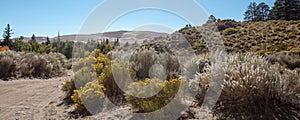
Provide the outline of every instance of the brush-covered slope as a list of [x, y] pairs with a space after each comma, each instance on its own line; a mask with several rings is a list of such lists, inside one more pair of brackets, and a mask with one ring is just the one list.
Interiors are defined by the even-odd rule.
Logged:
[[[283, 21], [279, 20], [277, 21], [255, 22], [237, 22], [231, 26], [230, 26], [224, 30], [220, 31], [220, 33], [224, 42], [226, 52], [254, 52], [257, 54], [261, 54], [279, 52], [297, 53], [298, 55], [300, 52], [300, 21]], [[205, 40], [202, 33], [206, 32], [204, 28], [210, 25], [203, 25], [205, 26], [184, 28], [178, 31], [184, 34], [184, 35], [189, 41], [197, 52], [197, 53], [208, 52]], [[216, 28], [221, 28], [220, 23], [216, 23]]]

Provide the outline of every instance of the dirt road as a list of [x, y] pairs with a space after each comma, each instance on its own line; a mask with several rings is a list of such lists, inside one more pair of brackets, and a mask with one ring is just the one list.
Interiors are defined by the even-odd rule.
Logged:
[[33, 120], [48, 119], [67, 119], [67, 111], [73, 107], [66, 106], [62, 104], [62, 100], [65, 94], [61, 90], [62, 84], [63, 86], [64, 81], [69, 80], [72, 73], [68, 71], [68, 75], [62, 77], [49, 79], [23, 79], [8, 81], [4, 81], [0, 80], [0, 120], [28, 120], [35, 119]]

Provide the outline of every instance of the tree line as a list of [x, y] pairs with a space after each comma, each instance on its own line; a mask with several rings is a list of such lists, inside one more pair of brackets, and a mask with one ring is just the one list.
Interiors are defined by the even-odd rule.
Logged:
[[117, 39], [114, 43], [110, 43], [109, 39], [103, 40], [99, 42], [93, 40], [89, 40], [85, 43], [81, 42], [67, 41], [63, 42], [58, 39], [58, 40], [54, 41], [50, 41], [50, 39], [48, 36], [46, 39], [47, 40], [41, 43], [38, 43], [36, 39], [35, 34], [33, 34], [30, 40], [26, 42], [24, 41], [24, 37], [14, 38], [16, 39], [11, 39], [11, 35], [14, 34], [12, 29], [11, 28], [10, 24], [9, 23], [5, 29], [4, 28], [3, 35], [4, 40], [0, 40], [0, 48], [5, 48], [4, 51], [7, 48], [14, 51], [19, 52], [34, 52], [42, 54], [47, 54], [52, 52], [56, 52], [61, 53], [67, 57], [68, 59], [72, 58], [74, 48], [77, 51], [91, 52], [92, 51], [96, 48], [100, 49], [102, 53], [106, 54], [110, 50], [114, 49], [114, 46], [119, 46], [119, 39]]
[[271, 20], [300, 20], [300, 0], [276, 0], [273, 7], [270, 10], [270, 7], [266, 4], [263, 2], [262, 2], [258, 4], [255, 2], [251, 2], [248, 7], [244, 14], [244, 20], [249, 22], [253, 22]]

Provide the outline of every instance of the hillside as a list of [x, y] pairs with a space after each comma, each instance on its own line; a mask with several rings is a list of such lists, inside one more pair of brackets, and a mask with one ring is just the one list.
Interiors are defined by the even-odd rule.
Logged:
[[[224, 42], [226, 52], [244, 52], [249, 51], [257, 53], [255, 54], [260, 54], [276, 52], [283, 52], [300, 53], [300, 21], [283, 21], [277, 20], [279, 21], [255, 22], [243, 22], [239, 23], [235, 26], [232, 26], [221, 31], [220, 32]], [[206, 26], [197, 27], [185, 28], [178, 31], [185, 35], [185, 36], [193, 46], [197, 53], [207, 52], [207, 48], [203, 36], [203, 31]], [[217, 25], [220, 30], [218, 22]]]

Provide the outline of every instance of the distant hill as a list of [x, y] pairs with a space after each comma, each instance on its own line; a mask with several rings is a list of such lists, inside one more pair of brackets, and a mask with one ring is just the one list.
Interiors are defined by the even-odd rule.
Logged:
[[[134, 43], [135, 41], [139, 43], [143, 42], [145, 40], [152, 40], [155, 38], [160, 37], [164, 37], [168, 35], [167, 33], [154, 32], [150, 31], [112, 31], [114, 32], [110, 32], [91, 34], [82, 34], [64, 35], [60, 36], [60, 40], [63, 41], [79, 41], [84, 42], [88, 40], [100, 40], [109, 39], [113, 41], [117, 39], [118, 37], [120, 44], [123, 44], [127, 42], [130, 43]], [[41, 36], [37, 36], [36, 38], [37, 42], [41, 43], [46, 41], [46, 37]], [[24, 41], [28, 41], [32, 38], [30, 37], [26, 37], [25, 36]], [[52, 41], [56, 41], [57, 39], [57, 37], [54, 37], [49, 39]]]

